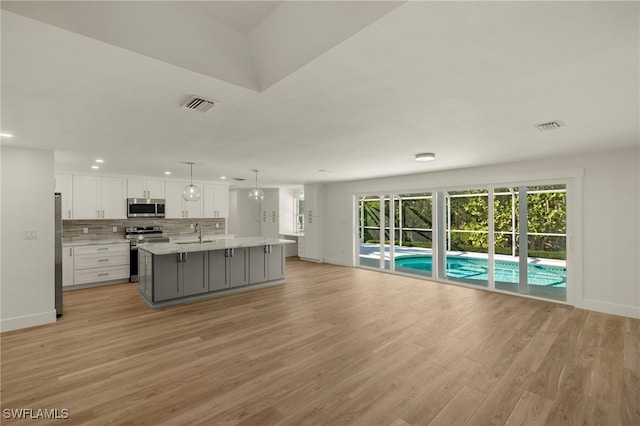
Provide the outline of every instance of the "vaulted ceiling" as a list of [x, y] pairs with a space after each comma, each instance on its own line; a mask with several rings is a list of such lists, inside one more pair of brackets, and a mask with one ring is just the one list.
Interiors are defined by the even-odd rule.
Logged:
[[[634, 145], [639, 142], [639, 8], [637, 2], [386, 2], [154, 1], [134, 2], [68, 1], [22, 2], [2, 1], [2, 130], [15, 135], [2, 144], [56, 150], [56, 170], [88, 173], [95, 158], [105, 159], [100, 173], [159, 176], [170, 170], [175, 178], [189, 175], [185, 161], [195, 161], [194, 178], [218, 180], [220, 176], [252, 178], [251, 169], [261, 169], [261, 181], [271, 185], [356, 179], [490, 164]], [[216, 101], [216, 106], [203, 114], [181, 107], [193, 95]], [[414, 163], [413, 154], [426, 151], [437, 153], [436, 162]], [[565, 126], [543, 133], [533, 125], [559, 119]]]

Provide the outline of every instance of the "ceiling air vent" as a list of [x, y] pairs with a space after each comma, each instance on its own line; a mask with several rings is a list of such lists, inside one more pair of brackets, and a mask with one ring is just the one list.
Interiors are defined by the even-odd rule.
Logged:
[[204, 113], [215, 105], [215, 101], [208, 100], [194, 96], [187, 102], [183, 106], [188, 109], [198, 111]]
[[543, 131], [548, 131], [557, 129], [565, 125], [560, 121], [556, 120], [557, 121], [553, 121], [536, 124], [535, 126], [538, 130]]
[[235, 181], [244, 181], [247, 179], [245, 178], [232, 177], [231, 179]]

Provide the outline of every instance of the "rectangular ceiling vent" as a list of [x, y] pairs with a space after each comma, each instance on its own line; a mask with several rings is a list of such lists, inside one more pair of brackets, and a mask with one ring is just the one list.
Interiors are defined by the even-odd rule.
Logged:
[[208, 100], [194, 96], [190, 100], [183, 105], [187, 109], [198, 111], [204, 113], [215, 105], [215, 101]]
[[553, 121], [542, 123], [536, 124], [535, 126], [538, 130], [543, 131], [548, 131], [557, 129], [565, 125], [560, 121], [556, 120], [557, 121]]

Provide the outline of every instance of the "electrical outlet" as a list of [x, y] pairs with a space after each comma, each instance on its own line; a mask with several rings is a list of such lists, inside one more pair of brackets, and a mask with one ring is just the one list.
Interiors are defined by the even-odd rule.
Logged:
[[116, 233], [118, 230], [117, 226], [113, 226], [112, 231], [114, 233]]
[[83, 229], [83, 233], [86, 234], [89, 232], [88, 227], [84, 227]]
[[218, 228], [220, 227], [220, 223], [216, 222], [215, 227]]
[[194, 224], [190, 224], [190, 229], [194, 229]]

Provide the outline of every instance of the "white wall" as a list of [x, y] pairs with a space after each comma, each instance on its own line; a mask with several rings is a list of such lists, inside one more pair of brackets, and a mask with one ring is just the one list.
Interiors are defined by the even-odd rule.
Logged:
[[[49, 323], [56, 321], [54, 293], [54, 151], [33, 150], [2, 146], [1, 191], [2, 210], [1, 219], [1, 260], [2, 266], [0, 284], [0, 330], [5, 331]], [[34, 240], [24, 240], [24, 233], [26, 229], [38, 230], [39, 238]]]
[[569, 266], [570, 301], [578, 307], [610, 313], [640, 318], [640, 285], [638, 264], [640, 260], [640, 194], [638, 188], [640, 177], [640, 150], [635, 148], [501, 165], [332, 184], [325, 185], [323, 210], [325, 243], [324, 255], [326, 262], [354, 266], [354, 249], [353, 238], [357, 230], [352, 206], [354, 194], [368, 192], [447, 189], [536, 180], [562, 178], [568, 180], [568, 223], [573, 229], [568, 248], [569, 261], [577, 260], [582, 266], [572, 272]]

